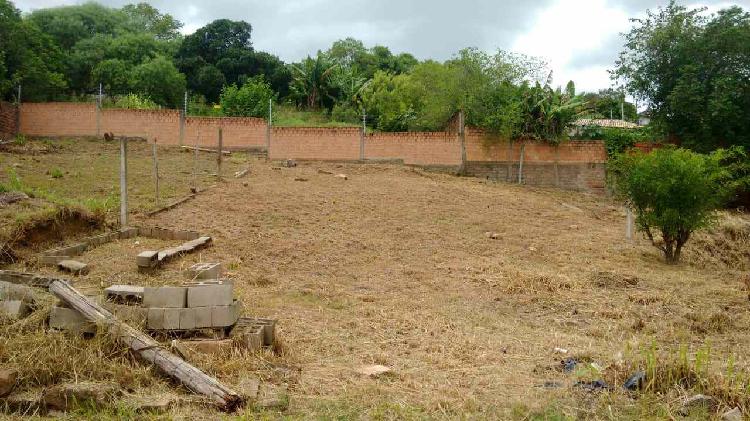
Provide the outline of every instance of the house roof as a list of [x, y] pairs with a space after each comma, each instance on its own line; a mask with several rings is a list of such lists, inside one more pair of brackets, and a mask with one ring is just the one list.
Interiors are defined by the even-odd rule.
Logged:
[[635, 129], [641, 127], [641, 126], [635, 123], [630, 122], [622, 120], [614, 119], [579, 119], [572, 123], [574, 127], [575, 126], [580, 127], [590, 126], [607, 127], [616, 128]]

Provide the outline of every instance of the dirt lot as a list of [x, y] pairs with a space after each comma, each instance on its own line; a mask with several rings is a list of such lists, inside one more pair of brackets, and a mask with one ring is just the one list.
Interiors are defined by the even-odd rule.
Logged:
[[[76, 287], [93, 292], [114, 283], [169, 284], [180, 278], [179, 270], [197, 261], [225, 261], [248, 314], [278, 318], [282, 352], [197, 362], [202, 367], [231, 383], [253, 374], [270, 384], [288, 387], [288, 409], [276, 413], [300, 418], [529, 418], [668, 419], [677, 416], [684, 398], [700, 392], [726, 391], [714, 409], [688, 409], [689, 415], [700, 419], [746, 403], [730, 387], [742, 394], [748, 377], [734, 378], [750, 371], [750, 301], [740, 280], [750, 267], [750, 217], [727, 213], [710, 233], [698, 235], [688, 244], [682, 265], [666, 266], [656, 250], [641, 238], [629, 244], [624, 237], [624, 211], [608, 197], [493, 183], [397, 166], [311, 163], [288, 169], [235, 154], [227, 165], [227, 174], [250, 163], [252, 173], [245, 179], [230, 178], [173, 210], [148, 219], [140, 210], [150, 209], [149, 146], [134, 146], [134, 218], [137, 223], [195, 230], [214, 236], [214, 247], [171, 263], [154, 277], [136, 274], [134, 256], [149, 245], [145, 239], [126, 240], [99, 247], [83, 256], [92, 263], [92, 273], [76, 280]], [[19, 177], [36, 187], [56, 188], [57, 195], [103, 199], [117, 191], [115, 146], [85, 141], [64, 143], [56, 152], [33, 155], [0, 152], [0, 168], [17, 166]], [[39, 355], [47, 353], [44, 337], [56, 346], [55, 356], [98, 346], [86, 341], [24, 331], [0, 341], [0, 364], [21, 368], [24, 385], [32, 387], [63, 379], [114, 379], [134, 391], [169, 390], [168, 382], [124, 356], [115, 356], [111, 367], [85, 360], [77, 373], [35, 362], [19, 344], [41, 343]], [[690, 365], [702, 378], [653, 386], [660, 393], [628, 394], [619, 387], [633, 370], [653, 357], [665, 369], [684, 347]], [[164, 149], [165, 167], [173, 169], [166, 195], [176, 197], [191, 186], [192, 155]], [[603, 378], [615, 387], [612, 391], [586, 392], [572, 386], [576, 381]], [[391, 366], [392, 373], [373, 380], [355, 371], [367, 363]], [[215, 418], [209, 409], [183, 406], [172, 411], [171, 416]], [[6, 267], [36, 271], [31, 252], [20, 251], [25, 260]], [[564, 373], [559, 360], [572, 357], [581, 361], [574, 372]], [[53, 165], [67, 174], [61, 180], [39, 175]], [[212, 183], [210, 157], [205, 157], [202, 184]], [[80, 162], [93, 155], [103, 163], [80, 168]], [[61, 187], [68, 173], [77, 174], [73, 186]], [[695, 358], [708, 363], [695, 368]], [[348, 181], [333, 176], [346, 173]], [[107, 221], [115, 221], [112, 208]]]

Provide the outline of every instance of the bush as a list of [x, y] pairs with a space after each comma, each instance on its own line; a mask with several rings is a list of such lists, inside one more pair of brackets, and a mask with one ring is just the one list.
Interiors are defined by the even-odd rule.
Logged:
[[576, 139], [585, 140], [603, 140], [609, 157], [612, 157], [633, 147], [636, 142], [650, 142], [655, 140], [654, 133], [647, 127], [636, 129], [607, 128], [596, 126], [585, 126], [579, 135], [575, 136]]
[[714, 152], [721, 166], [726, 169], [728, 178], [727, 182], [729, 187], [731, 196], [728, 205], [734, 207], [741, 207], [750, 208], [750, 158], [744, 148], [740, 146], [734, 146], [727, 149], [720, 149]]
[[[646, 154], [638, 152], [617, 155], [613, 163], [614, 182], [618, 193], [636, 213], [636, 223], [639, 230], [643, 231], [653, 244], [663, 252], [668, 263], [674, 264], [679, 261], [682, 248], [694, 231], [706, 227], [712, 222], [715, 212], [724, 202], [727, 196], [727, 171], [721, 168], [719, 156], [715, 154], [708, 156], [699, 154], [683, 149], [668, 147]], [[661, 241], [657, 241], [654, 235], [655, 230], [661, 232]]]
[[356, 109], [348, 105], [336, 104], [333, 108], [331, 114], [331, 120], [336, 122], [340, 122], [356, 124], [361, 122], [362, 116], [360, 112]]
[[276, 96], [269, 84], [265, 82], [262, 76], [249, 79], [240, 89], [235, 85], [228, 86], [223, 89], [220, 100], [223, 113], [228, 116], [266, 117], [268, 114], [269, 100], [275, 100]]
[[134, 94], [130, 94], [123, 96], [119, 97], [110, 105], [114, 108], [127, 109], [135, 109], [139, 110], [146, 109], [159, 109], [160, 107], [148, 97], [142, 95]]

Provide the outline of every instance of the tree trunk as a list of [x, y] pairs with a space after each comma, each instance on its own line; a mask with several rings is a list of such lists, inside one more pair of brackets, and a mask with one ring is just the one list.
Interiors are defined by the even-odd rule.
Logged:
[[90, 301], [65, 281], [52, 279], [49, 284], [49, 291], [80, 313], [88, 320], [106, 327], [108, 331], [143, 359], [156, 365], [165, 373], [171, 377], [176, 379], [192, 391], [206, 396], [224, 411], [233, 411], [243, 403], [243, 399], [235, 392], [182, 359], [167, 350], [151, 337], [121, 322], [108, 311]]

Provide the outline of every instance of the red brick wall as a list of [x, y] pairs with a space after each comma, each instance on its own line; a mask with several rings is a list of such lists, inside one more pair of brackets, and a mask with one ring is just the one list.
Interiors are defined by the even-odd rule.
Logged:
[[88, 103], [56, 103], [21, 103], [20, 132], [30, 136], [96, 136], [96, 105]]
[[[563, 143], [556, 147], [545, 143], [537, 142], [525, 142], [524, 162], [562, 162], [603, 163], [607, 161], [607, 156], [603, 141], [570, 141]], [[490, 141], [486, 138], [484, 132], [478, 130], [468, 129], [466, 137], [467, 161], [491, 162], [504, 161], [519, 161], [522, 142]]]
[[273, 127], [270, 154], [271, 159], [329, 160], [360, 160], [360, 128], [308, 128], [286, 127]]
[[116, 136], [133, 137], [139, 137], [144, 138], [151, 142], [156, 138], [160, 144], [178, 144], [179, 140], [179, 112], [174, 110], [137, 110], [115, 109], [103, 109], [101, 112], [101, 133], [112, 133]]
[[253, 147], [265, 147], [267, 126], [265, 120], [257, 118], [241, 118], [229, 117], [223, 118], [190, 117], [186, 118], [185, 138], [185, 144], [194, 145], [197, 140], [200, 145], [210, 147], [218, 147], [218, 129], [222, 127], [222, 140], [223, 148], [230, 149]]
[[406, 165], [440, 166], [457, 166], [461, 164], [461, 158], [460, 141], [457, 135], [444, 132], [408, 132], [404, 133], [374, 133], [365, 137], [365, 159], [402, 159]]
[[0, 140], [6, 140], [14, 137], [17, 131], [16, 122], [16, 116], [17, 114], [15, 105], [7, 102], [0, 101]]

